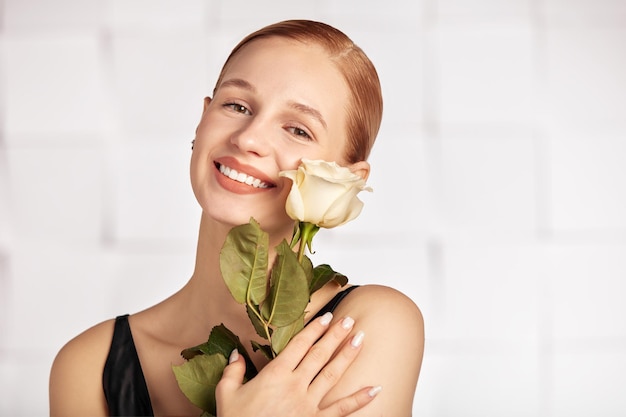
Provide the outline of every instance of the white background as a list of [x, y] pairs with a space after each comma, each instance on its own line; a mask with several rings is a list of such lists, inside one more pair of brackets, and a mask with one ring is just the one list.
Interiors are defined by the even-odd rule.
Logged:
[[455, 0], [351, 1], [55, 0], [2, 0], [1, 5], [0, 60], [0, 416], [39, 416], [47, 414], [47, 379], [53, 356], [65, 342], [94, 323], [155, 304], [185, 283], [192, 269], [199, 212], [188, 182], [189, 149], [205, 95], [209, 95], [219, 69], [231, 47], [248, 32], [275, 21], [290, 18], [318, 19], [340, 27], [367, 52], [379, 70], [385, 97], [384, 122], [371, 158], [373, 194], [362, 197], [367, 204], [361, 217], [347, 226], [318, 234], [314, 263], [328, 262], [360, 284], [376, 282], [402, 289], [423, 309], [426, 326], [426, 351], [414, 406], [415, 416], [568, 416], [626, 416], [626, 34], [626, 3], [622, 0]]

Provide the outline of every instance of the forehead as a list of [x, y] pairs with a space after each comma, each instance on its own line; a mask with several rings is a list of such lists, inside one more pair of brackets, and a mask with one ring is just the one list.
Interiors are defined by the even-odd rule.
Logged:
[[314, 78], [322, 84], [326, 84], [330, 87], [340, 85], [346, 89], [344, 78], [341, 72], [324, 48], [315, 42], [304, 42], [276, 36], [254, 39], [245, 45], [232, 56], [222, 75], [222, 79], [235, 72], [257, 73], [262, 76], [264, 70], [269, 70], [273, 74], [279, 77], [289, 72], [298, 72], [305, 81], [308, 76]]
[[[328, 53], [321, 45], [314, 41], [302, 41], [289, 38], [272, 35], [251, 40], [234, 53], [224, 70], [222, 75], [225, 75], [234, 68], [240, 69], [239, 65], [245, 65], [250, 61], [256, 61], [260, 63], [267, 61], [272, 64], [289, 64], [292, 66], [296, 66], [329, 70], [337, 75], [341, 77], [341, 74], [331, 59]], [[273, 67], [278, 70], [285, 70], [285, 67], [279, 68]]]
[[223, 74], [215, 93], [219, 94], [221, 85], [228, 80], [243, 80], [251, 86], [255, 100], [269, 108], [283, 109], [296, 108], [295, 103], [314, 110], [319, 113], [325, 122], [325, 129], [316, 138], [329, 154], [320, 156], [337, 159], [343, 159], [347, 138], [347, 130], [348, 110], [350, 106], [350, 97], [348, 88], [342, 73], [321, 45], [277, 37], [269, 37], [254, 40], [240, 49], [231, 59]]
[[232, 57], [222, 75], [218, 89], [225, 80], [239, 78], [250, 82], [259, 92], [273, 97], [294, 100], [316, 108], [323, 113], [328, 111], [345, 115], [349, 100], [348, 88], [342, 73], [321, 45], [314, 43], [308, 43], [274, 36], [265, 38], [256, 39], [245, 45]]

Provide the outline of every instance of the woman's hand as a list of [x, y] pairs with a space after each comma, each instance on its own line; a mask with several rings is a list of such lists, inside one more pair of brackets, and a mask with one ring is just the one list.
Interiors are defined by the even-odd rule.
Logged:
[[245, 384], [242, 383], [245, 370], [245, 361], [234, 351], [221, 379], [216, 388], [217, 412], [219, 417], [236, 417], [247, 416], [270, 417], [334, 417], [347, 416], [367, 405], [380, 390], [380, 387], [367, 386], [346, 397], [340, 399], [320, 410], [319, 405], [324, 397], [340, 378], [359, 353], [364, 334], [358, 331], [350, 340], [346, 340], [352, 329], [354, 322], [349, 316], [331, 326], [332, 314], [327, 313], [308, 325], [290, 341], [286, 348], [251, 380]]

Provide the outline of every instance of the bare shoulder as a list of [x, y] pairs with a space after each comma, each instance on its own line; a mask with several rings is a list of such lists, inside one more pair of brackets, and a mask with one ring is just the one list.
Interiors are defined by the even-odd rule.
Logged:
[[363, 285], [354, 290], [350, 295], [346, 297], [345, 303], [340, 304], [339, 312], [345, 312], [350, 314], [354, 318], [373, 324], [379, 323], [380, 324], [414, 328], [419, 329], [423, 329], [423, 318], [420, 310], [413, 300], [403, 293], [390, 287], [379, 285]]
[[335, 312], [335, 321], [349, 315], [355, 320], [354, 332], [363, 331], [365, 335], [361, 351], [352, 365], [342, 379], [337, 390], [329, 398], [339, 398], [339, 394], [345, 394], [366, 385], [381, 385], [384, 391], [369, 405], [355, 414], [355, 417], [384, 416], [410, 416], [422, 362], [424, 347], [424, 322], [420, 310], [413, 300], [401, 292], [389, 287], [377, 285], [363, 285], [351, 292], [339, 305]]
[[[366, 333], [369, 346], [376, 344], [377, 352], [386, 352], [390, 354], [401, 354], [405, 352], [413, 352], [420, 360], [424, 342], [424, 321], [420, 310], [413, 300], [403, 293], [390, 287], [379, 285], [365, 285], [359, 287], [346, 297], [345, 302], [340, 304], [336, 312], [341, 315], [350, 315], [358, 324], [362, 330]], [[389, 340], [402, 341], [402, 343], [389, 344]]]
[[109, 350], [113, 333], [114, 320], [107, 320], [83, 332], [71, 340], [59, 351], [52, 365], [50, 377], [50, 416], [83, 416], [87, 415], [96, 416], [109, 414], [107, 408], [102, 387], [102, 373]]

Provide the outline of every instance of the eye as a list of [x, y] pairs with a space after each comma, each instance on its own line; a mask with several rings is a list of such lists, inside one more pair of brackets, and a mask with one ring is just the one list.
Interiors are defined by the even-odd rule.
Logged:
[[308, 141], [309, 141], [313, 140], [312, 136], [305, 130], [301, 128], [294, 126], [290, 126], [292, 127], [287, 127], [287, 130], [291, 132], [292, 134]]
[[247, 115], [250, 115], [251, 113], [245, 106], [238, 103], [225, 103], [223, 106], [235, 112]]

